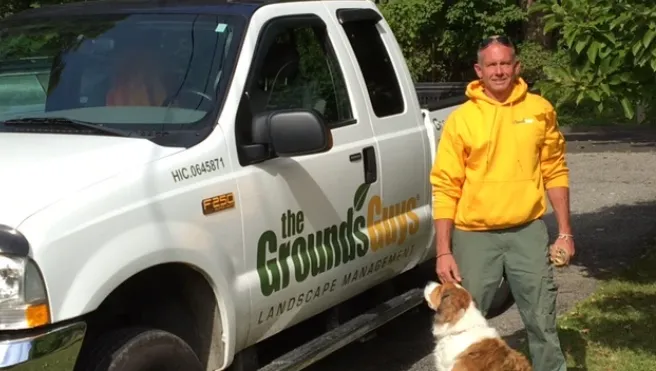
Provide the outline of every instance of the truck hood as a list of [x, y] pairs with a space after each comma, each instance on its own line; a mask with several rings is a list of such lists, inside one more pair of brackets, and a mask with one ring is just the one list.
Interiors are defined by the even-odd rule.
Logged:
[[59, 135], [20, 133], [0, 133], [0, 214], [0, 223], [12, 227], [16, 227], [32, 214], [64, 197], [136, 165], [150, 162], [183, 150], [183, 148], [169, 148], [159, 146], [145, 139], [81, 135]]

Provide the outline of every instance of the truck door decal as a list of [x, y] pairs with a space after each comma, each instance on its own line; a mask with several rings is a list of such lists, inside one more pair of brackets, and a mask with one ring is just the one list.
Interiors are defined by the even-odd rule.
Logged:
[[235, 201], [234, 196], [232, 192], [224, 194], [208, 198], [202, 200], [202, 210], [204, 215], [208, 215], [222, 211], [228, 209], [235, 208]]
[[[298, 283], [305, 281], [309, 276], [315, 277], [336, 267], [364, 257], [369, 251], [377, 252], [392, 245], [402, 246], [407, 236], [416, 234], [419, 229], [419, 218], [414, 210], [418, 201], [416, 195], [393, 205], [384, 205], [379, 195], [375, 195], [369, 199], [366, 210], [366, 214], [362, 213], [370, 184], [360, 185], [354, 195], [353, 206], [346, 211], [346, 216], [339, 225], [334, 225], [303, 235], [305, 225], [303, 210], [293, 212], [289, 209], [281, 215], [280, 237], [274, 230], [267, 230], [260, 236], [257, 246], [257, 268], [262, 296], [269, 296], [288, 287], [293, 279]], [[371, 264], [371, 270], [358, 268], [351, 277], [361, 277], [362, 271], [371, 273], [397, 260], [393, 255]], [[350, 278], [343, 282], [351, 282]]]
[[176, 169], [170, 172], [175, 183], [187, 180], [192, 179], [199, 176], [221, 170], [225, 168], [224, 162], [222, 157], [220, 157], [183, 167]]

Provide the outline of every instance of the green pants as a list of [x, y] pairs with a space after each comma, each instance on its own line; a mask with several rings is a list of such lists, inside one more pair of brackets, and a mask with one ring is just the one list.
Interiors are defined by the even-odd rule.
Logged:
[[549, 240], [546, 225], [542, 218], [521, 226], [502, 230], [481, 232], [465, 231], [454, 229], [452, 239], [453, 254], [463, 280], [462, 284], [472, 295], [479, 309], [485, 314], [488, 310], [494, 298], [495, 292], [504, 270], [523, 322], [526, 328], [533, 367], [535, 371], [562, 371], [567, 369], [556, 329], [556, 303], [557, 289], [553, 277], [553, 269], [548, 258], [548, 246]]

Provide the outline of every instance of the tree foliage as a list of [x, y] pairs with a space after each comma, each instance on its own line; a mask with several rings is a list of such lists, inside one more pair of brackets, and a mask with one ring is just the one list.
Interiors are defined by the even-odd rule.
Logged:
[[0, 0], [0, 19], [11, 14], [19, 12], [27, 9], [34, 8], [44, 5], [67, 3], [77, 1], [87, 1], [85, 0], [40, 0], [36, 1], [32, 0]]
[[389, 0], [380, 3], [379, 8], [389, 23], [401, 47], [415, 81], [441, 81], [466, 80], [470, 78], [478, 44], [484, 37], [496, 34], [515, 34], [527, 16], [516, 0]]
[[444, 66], [434, 57], [438, 52], [439, 39], [433, 31], [441, 27], [437, 22], [444, 6], [444, 0], [393, 0], [379, 5], [380, 9], [393, 31], [398, 42], [404, 53], [406, 61], [415, 80], [423, 78], [426, 74], [442, 72]]
[[2, 0], [0, 3], [0, 18], [29, 8], [32, 2], [28, 0]]
[[656, 8], [650, 1], [632, 0], [544, 0], [531, 7], [530, 12], [543, 12], [545, 25], [543, 32], [557, 30], [561, 37], [561, 47], [567, 52], [565, 56], [569, 60], [557, 67], [545, 67], [547, 78], [537, 85], [544, 95], [555, 100], [557, 105], [572, 101], [578, 105], [585, 100], [595, 102], [599, 112], [615, 108], [614, 102], [620, 104], [627, 118], [635, 117], [635, 106], [654, 109], [652, 102], [656, 96]]

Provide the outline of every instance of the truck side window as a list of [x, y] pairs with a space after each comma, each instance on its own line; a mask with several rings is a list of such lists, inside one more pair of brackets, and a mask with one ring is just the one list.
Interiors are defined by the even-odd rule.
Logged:
[[357, 60], [365, 81], [374, 113], [379, 117], [389, 116], [402, 113], [404, 109], [404, 103], [395, 69], [375, 24], [367, 21], [352, 21], [344, 24], [343, 28], [348, 38]]
[[[293, 23], [287, 23], [284, 18], [277, 20], [268, 28], [268, 32], [274, 32], [273, 42], [258, 48], [257, 53], [265, 56], [248, 89], [250, 95], [251, 109], [254, 115], [263, 111], [300, 108], [313, 109], [322, 114], [326, 123], [330, 127], [341, 126], [352, 121], [353, 117], [345, 82], [335, 54], [325, 29], [315, 22], [321, 22], [318, 17], [306, 25], [297, 20]], [[256, 55], [255, 60], [261, 59], [261, 55]]]

